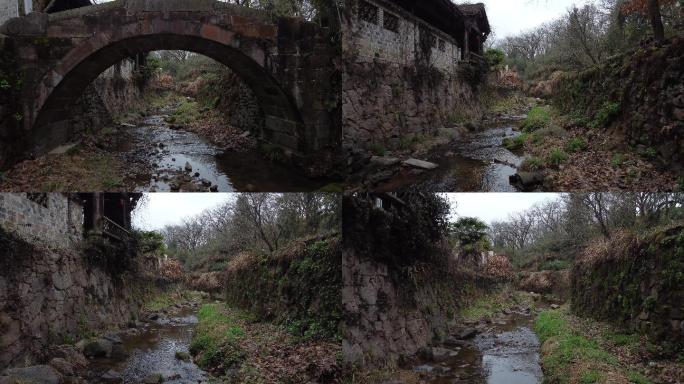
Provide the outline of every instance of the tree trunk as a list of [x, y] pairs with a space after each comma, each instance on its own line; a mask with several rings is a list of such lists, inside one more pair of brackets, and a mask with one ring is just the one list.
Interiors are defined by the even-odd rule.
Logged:
[[659, 0], [648, 0], [648, 10], [652, 25], [654, 33], [654, 37], [656, 41], [662, 41], [665, 39], [665, 35], [660, 8]]

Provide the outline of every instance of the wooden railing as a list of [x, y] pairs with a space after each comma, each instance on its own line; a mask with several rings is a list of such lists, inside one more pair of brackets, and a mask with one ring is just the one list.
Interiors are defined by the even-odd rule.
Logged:
[[469, 55], [468, 60], [472, 63], [478, 65], [482, 65], [486, 64], [486, 59], [482, 56], [472, 52], [470, 52]]
[[107, 217], [103, 217], [103, 234], [117, 240], [122, 241], [127, 241], [130, 237], [130, 232], [113, 221]]

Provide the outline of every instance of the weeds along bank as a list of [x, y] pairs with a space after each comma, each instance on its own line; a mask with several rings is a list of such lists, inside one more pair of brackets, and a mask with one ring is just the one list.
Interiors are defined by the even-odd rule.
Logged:
[[341, 291], [342, 281], [341, 272], [340, 239], [338, 234], [327, 236], [312, 236], [297, 240], [276, 251], [272, 256], [260, 256], [243, 252], [229, 262], [224, 276], [225, 286], [225, 296], [227, 304], [253, 313], [258, 319], [284, 325], [293, 334], [307, 338], [324, 338], [335, 339], [339, 338], [339, 325], [342, 316], [341, 303]]
[[[189, 348], [196, 363], [225, 382], [235, 383], [308, 382], [330, 383], [339, 381], [340, 369], [341, 274], [340, 241], [338, 234], [303, 237], [293, 241], [269, 255], [243, 251], [228, 261], [222, 272], [207, 272], [200, 275], [205, 280], [198, 285], [211, 287], [211, 291], [222, 290], [226, 300], [203, 305], [198, 314], [199, 323]], [[219, 279], [218, 284], [210, 279]]]
[[679, 36], [661, 45], [652, 45], [641, 48], [632, 54], [614, 57], [598, 67], [576, 74], [567, 74], [556, 78], [553, 85], [552, 96], [553, 101], [563, 112], [579, 116], [580, 120], [596, 129], [614, 131], [625, 135], [628, 145], [641, 154], [656, 158], [663, 165], [681, 173], [684, 161], [684, 71], [681, 64], [684, 60], [684, 37]]
[[663, 347], [663, 352], [671, 354], [681, 353], [684, 345], [684, 254], [684, 226], [679, 226], [658, 230], [642, 238], [626, 232], [615, 235], [612, 240], [593, 244], [577, 262], [572, 272], [572, 309], [576, 314], [614, 323], [631, 331], [646, 334]]
[[346, 362], [360, 368], [395, 364], [400, 357], [414, 355], [422, 348], [446, 338], [461, 325], [456, 321], [458, 309], [479, 291], [490, 291], [506, 278], [497, 278], [495, 273], [490, 276], [477, 274], [458, 268], [444, 238], [448, 208], [443, 200], [435, 195], [415, 193], [397, 195], [381, 194], [358, 195], [344, 199], [343, 298], [345, 315], [343, 331], [343, 354]]

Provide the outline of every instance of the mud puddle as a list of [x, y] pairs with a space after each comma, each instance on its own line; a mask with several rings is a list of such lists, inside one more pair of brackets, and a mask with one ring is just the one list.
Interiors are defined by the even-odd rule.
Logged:
[[542, 382], [543, 375], [539, 361], [539, 341], [535, 333], [531, 330], [531, 326], [533, 317], [524, 312], [513, 313], [482, 328], [481, 333], [470, 341], [458, 340], [444, 346], [448, 351], [447, 358], [439, 363], [420, 361], [412, 369], [422, 375], [426, 383], [438, 384], [469, 383], [504, 384], [537, 384]]
[[135, 177], [136, 191], [158, 191], [162, 192], [175, 191], [210, 191], [221, 192], [244, 191], [276, 191], [289, 192], [317, 190], [324, 186], [326, 182], [308, 179], [287, 166], [269, 161], [255, 150], [241, 152], [225, 151], [194, 133], [178, 129], [171, 129], [164, 120], [165, 114], [147, 116], [142, 123], [124, 127], [131, 139], [116, 148], [128, 164], [144, 164], [150, 170]]
[[194, 327], [198, 323], [192, 309], [184, 309], [172, 317], [163, 317], [158, 319], [144, 328], [139, 329], [139, 333], [121, 337], [121, 348], [116, 357], [95, 359], [90, 361], [88, 374], [90, 382], [106, 381], [103, 377], [114, 372], [126, 383], [138, 383], [142, 382], [151, 375], [162, 375], [164, 383], [211, 383], [211, 376], [202, 370], [189, 359], [186, 361], [176, 358], [176, 352], [188, 353]]
[[404, 168], [391, 179], [381, 184], [377, 189], [383, 191], [387, 191], [413, 184], [418, 184], [428, 189], [459, 192], [517, 192], [516, 188], [510, 184], [509, 178], [515, 174], [524, 160], [524, 154], [510, 151], [503, 146], [503, 141], [508, 138], [513, 139], [521, 134], [516, 128], [517, 120], [500, 121], [486, 128], [482, 131], [470, 133], [455, 142], [436, 147], [427, 157], [428, 161], [438, 164], [439, 168], [433, 171], [426, 172], [418, 170]]

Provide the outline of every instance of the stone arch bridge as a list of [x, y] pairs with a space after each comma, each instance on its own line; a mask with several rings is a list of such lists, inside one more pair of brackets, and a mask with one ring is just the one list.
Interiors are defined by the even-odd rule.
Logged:
[[22, 70], [23, 83], [18, 102], [22, 119], [14, 135], [24, 154], [41, 154], [61, 144], [69, 135], [68, 119], [70, 108], [94, 79], [107, 68], [127, 57], [155, 50], [184, 50], [203, 54], [229, 67], [253, 90], [263, 112], [265, 122], [259, 135], [260, 139], [280, 148], [310, 174], [321, 173], [321, 159], [331, 161], [339, 150], [341, 135], [341, 108], [338, 103], [340, 75], [334, 64], [339, 55], [336, 45], [331, 43], [332, 31], [315, 23], [293, 18], [275, 18], [266, 12], [209, 0], [118, 0], [112, 2], [55, 13], [32, 13], [24, 17], [9, 20], [0, 29], [15, 52], [16, 66]]

